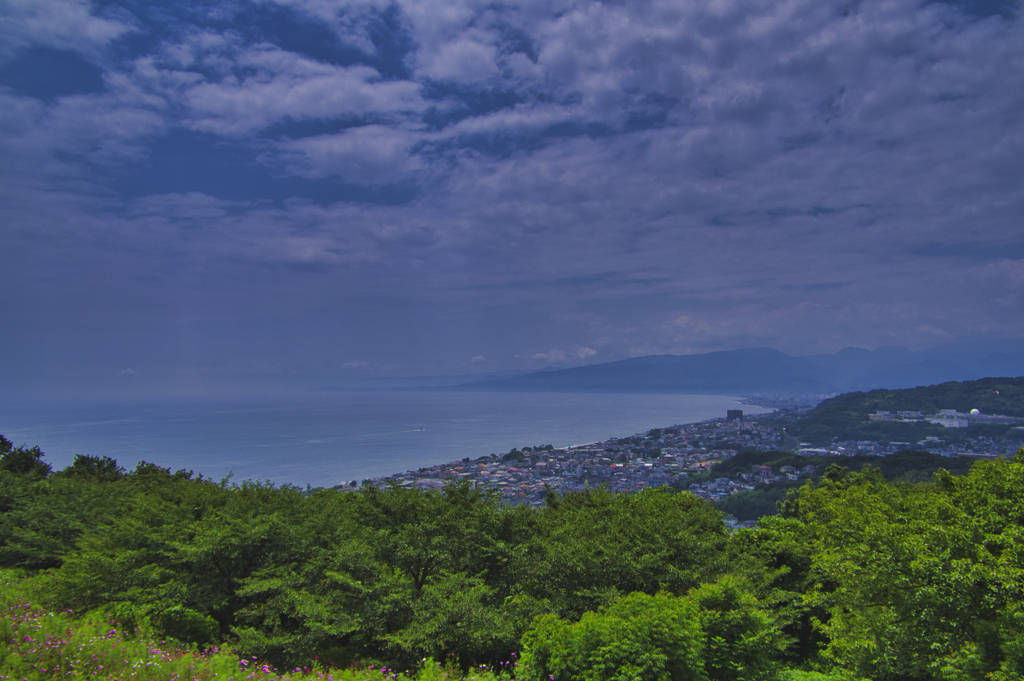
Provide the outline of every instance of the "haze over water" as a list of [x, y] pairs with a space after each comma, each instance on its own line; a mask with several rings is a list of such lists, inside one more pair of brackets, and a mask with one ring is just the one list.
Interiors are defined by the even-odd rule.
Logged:
[[506, 452], [512, 448], [550, 444], [560, 447], [632, 435], [649, 429], [724, 417], [727, 409], [742, 408], [746, 414], [763, 413], [765, 409], [741, 404], [734, 397], [699, 395], [459, 392], [429, 391], [359, 391], [279, 398], [168, 400], [0, 404], [0, 432], [17, 445], [39, 446], [46, 454], [45, 459], [56, 471], [70, 464], [76, 454], [113, 457], [127, 470], [144, 460], [173, 470], [187, 469], [216, 480], [233, 473], [233, 480], [269, 480], [275, 483], [318, 487], [392, 474], [456, 460]]

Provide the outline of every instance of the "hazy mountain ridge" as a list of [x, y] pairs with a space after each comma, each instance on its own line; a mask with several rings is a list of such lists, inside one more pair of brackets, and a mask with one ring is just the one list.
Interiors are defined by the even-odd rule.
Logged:
[[896, 389], [997, 376], [1024, 376], [1024, 344], [1014, 343], [999, 347], [949, 346], [916, 351], [897, 346], [884, 346], [872, 351], [858, 348], [846, 348], [834, 354], [797, 357], [769, 348], [756, 348], [689, 355], [655, 355], [567, 369], [540, 372], [509, 378], [475, 381], [458, 387], [462, 389], [528, 391], [556, 391], [651, 392], [740, 395], [775, 394], [826, 394], [883, 388]]

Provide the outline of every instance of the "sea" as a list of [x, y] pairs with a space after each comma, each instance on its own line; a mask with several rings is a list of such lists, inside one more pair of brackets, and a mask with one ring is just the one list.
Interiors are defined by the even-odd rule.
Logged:
[[174, 471], [186, 469], [209, 479], [254, 480], [301, 487], [323, 487], [402, 473], [408, 470], [546, 444], [563, 447], [634, 435], [654, 428], [693, 423], [725, 416], [728, 409], [743, 409], [746, 414], [764, 413], [767, 409], [742, 403], [736, 397], [675, 394], [538, 393], [474, 392], [426, 390], [369, 390], [328, 392], [281, 396], [114, 400], [28, 401], [0, 404], [0, 433], [16, 445], [39, 446], [54, 471], [71, 464], [76, 454], [111, 457], [130, 471], [142, 460]]

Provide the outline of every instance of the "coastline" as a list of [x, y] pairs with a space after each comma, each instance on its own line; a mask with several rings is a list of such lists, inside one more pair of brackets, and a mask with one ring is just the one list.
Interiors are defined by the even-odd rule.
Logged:
[[232, 474], [235, 481], [256, 480], [299, 486], [331, 486], [344, 480], [377, 478], [437, 464], [549, 443], [562, 447], [578, 442], [593, 443], [673, 423], [693, 423], [725, 414], [728, 409], [743, 408], [738, 397], [698, 395], [452, 392], [412, 391], [381, 391], [365, 393], [332, 393], [281, 397], [221, 398], [198, 400], [27, 402], [0, 404], [0, 432], [16, 443], [40, 447], [56, 471], [71, 464], [76, 454], [112, 457], [130, 471], [141, 460], [174, 470], [186, 469], [216, 480]]
[[650, 487], [670, 486], [681, 490], [690, 477], [707, 471], [716, 463], [734, 455], [737, 447], [775, 449], [784, 435], [759, 423], [756, 416], [745, 419], [739, 411], [736, 418], [718, 417], [694, 423], [655, 428], [630, 436], [559, 448], [549, 445], [451, 462], [362, 481], [351, 480], [336, 487], [340, 489], [356, 490], [367, 484], [401, 486], [424, 489], [439, 489], [452, 482], [464, 481], [493, 490], [509, 503], [541, 505], [549, 492], [564, 493], [604, 485], [613, 493], [638, 491]]

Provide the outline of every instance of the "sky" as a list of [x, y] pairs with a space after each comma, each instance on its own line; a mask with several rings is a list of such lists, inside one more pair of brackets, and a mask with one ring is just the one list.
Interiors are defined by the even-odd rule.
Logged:
[[357, 377], [455, 374], [572, 366], [661, 353], [684, 354], [764, 346], [799, 355], [896, 344], [916, 349], [972, 340], [1024, 340], [1024, 29], [1021, 0], [631, 0], [624, 2], [553, 0], [0, 0], [0, 386], [147, 385], [155, 389], [252, 381], [340, 381]]

